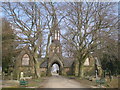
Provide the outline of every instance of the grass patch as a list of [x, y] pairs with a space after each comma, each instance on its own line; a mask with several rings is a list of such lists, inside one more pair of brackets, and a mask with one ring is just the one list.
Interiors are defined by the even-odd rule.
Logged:
[[107, 79], [107, 83], [105, 85], [106, 87], [113, 88], [118, 88], [119, 84], [118, 86], [118, 77], [112, 77], [114, 78], [110, 81], [108, 77]]
[[41, 79], [34, 79], [28, 80], [28, 82], [27, 86], [20, 86], [20, 85], [17, 87], [22, 88], [27, 88], [31, 87], [35, 88], [39, 88], [40, 85], [43, 80], [43, 78], [39, 78]]
[[28, 87], [36, 87], [36, 88], [40, 86], [40, 85], [43, 80], [42, 78], [38, 79], [33, 79], [28, 81]]

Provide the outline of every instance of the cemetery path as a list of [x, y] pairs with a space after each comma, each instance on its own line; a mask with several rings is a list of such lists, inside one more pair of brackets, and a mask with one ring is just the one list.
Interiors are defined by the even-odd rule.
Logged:
[[91, 88], [86, 85], [80, 84], [80, 82], [78, 82], [72, 79], [66, 78], [62, 76], [56, 75], [53, 76], [48, 78], [43, 82], [43, 84], [41, 88]]

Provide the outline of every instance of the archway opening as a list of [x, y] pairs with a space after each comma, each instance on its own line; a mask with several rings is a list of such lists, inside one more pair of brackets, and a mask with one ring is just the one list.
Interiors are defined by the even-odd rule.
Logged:
[[60, 64], [56, 62], [52, 64], [51, 67], [51, 73], [52, 77], [54, 75], [60, 75]]

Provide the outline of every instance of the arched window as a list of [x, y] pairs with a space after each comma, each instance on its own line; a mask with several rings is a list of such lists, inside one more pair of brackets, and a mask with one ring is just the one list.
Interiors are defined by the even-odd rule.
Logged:
[[57, 47], [57, 51], [59, 54], [59, 47]]
[[85, 66], [89, 66], [90, 64], [89, 58], [87, 58], [84, 63]]
[[29, 54], [25, 54], [22, 59], [22, 65], [29, 65], [29, 61], [30, 59], [28, 55]]

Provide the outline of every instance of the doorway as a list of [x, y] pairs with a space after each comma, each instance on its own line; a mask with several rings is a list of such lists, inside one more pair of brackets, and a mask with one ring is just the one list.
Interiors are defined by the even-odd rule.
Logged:
[[51, 74], [52, 76], [56, 75], [60, 75], [60, 68], [59, 64], [55, 63], [53, 63], [51, 67]]

